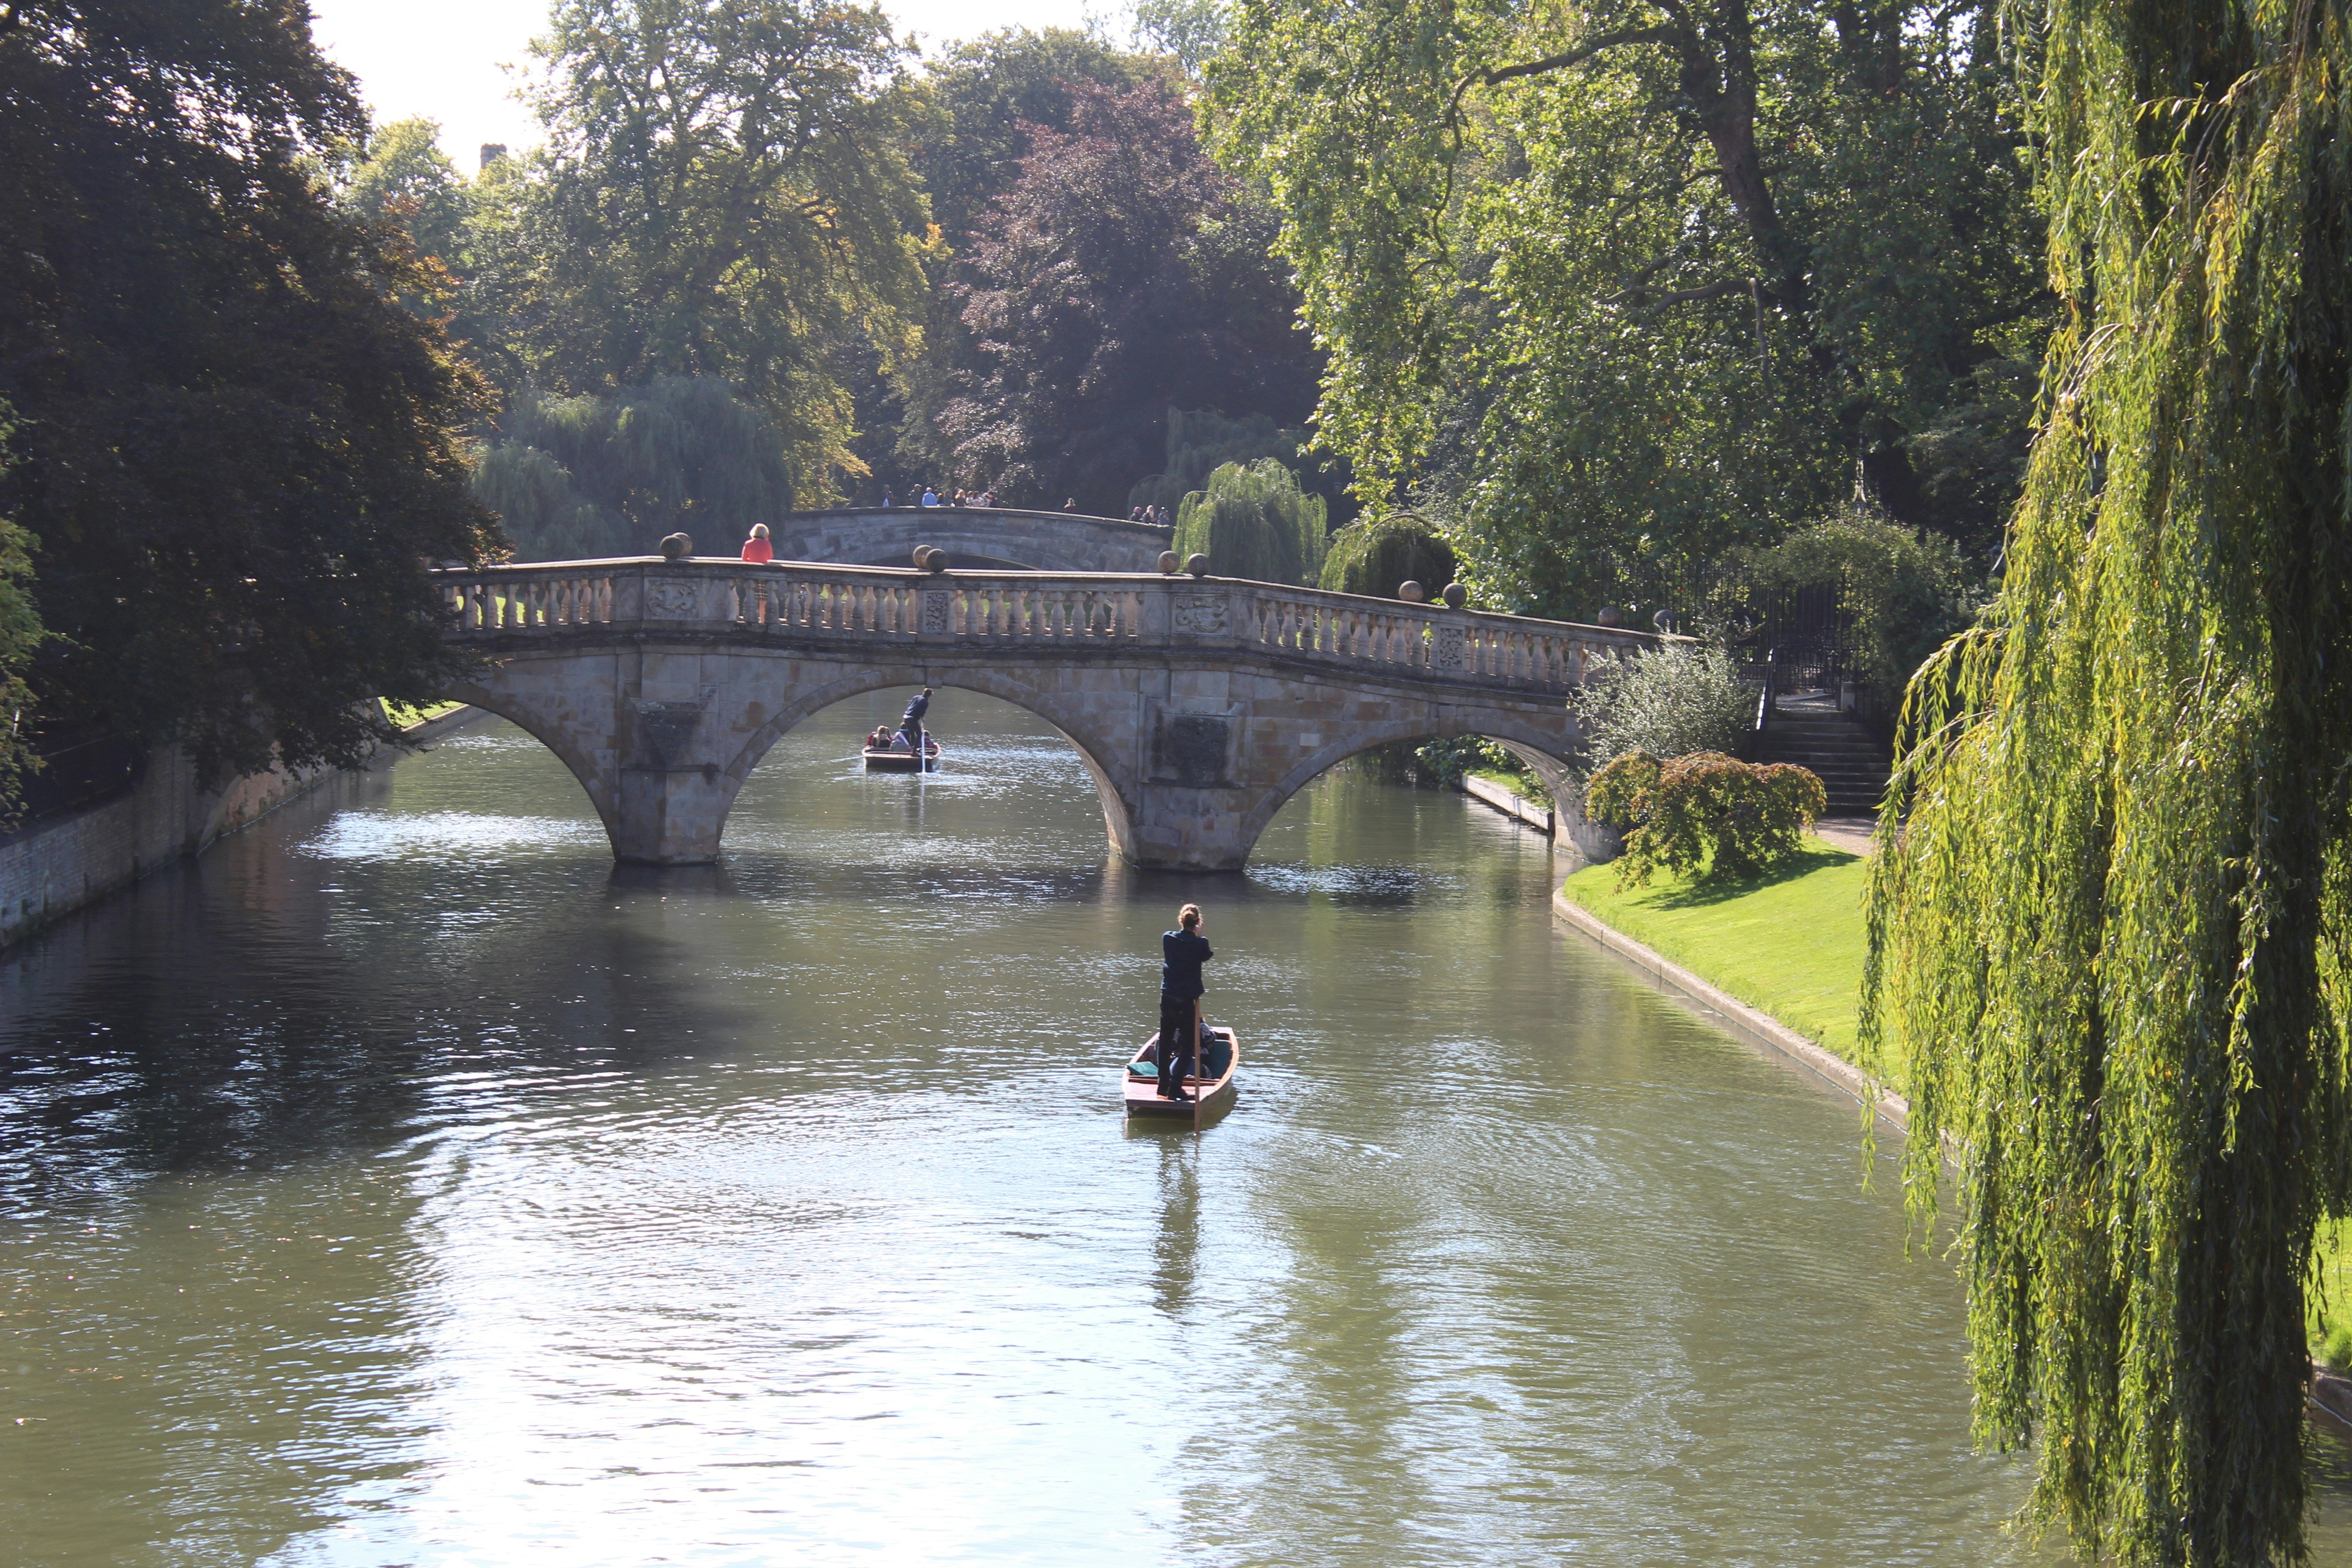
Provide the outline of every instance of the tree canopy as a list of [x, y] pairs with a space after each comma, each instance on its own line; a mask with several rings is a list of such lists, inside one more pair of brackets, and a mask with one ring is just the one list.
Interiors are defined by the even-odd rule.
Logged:
[[0, 388], [16, 420], [0, 510], [33, 538], [34, 605], [47, 631], [26, 675], [38, 710], [52, 722], [186, 742], [205, 769], [354, 761], [384, 731], [375, 698], [430, 700], [457, 663], [439, 639], [438, 600], [422, 571], [428, 559], [478, 559], [496, 543], [488, 518], [468, 498], [457, 434], [478, 407], [478, 384], [451, 359], [433, 324], [396, 302], [442, 287], [400, 230], [355, 223], [338, 209], [316, 174], [364, 130], [349, 78], [317, 52], [301, 6], [205, 0], [127, 5], [18, 0], [0, 33]]
[[2126, 1565], [2273, 1564], [2305, 1556], [2306, 1305], [2315, 1223], [2352, 1205], [2352, 500], [2345, 442], [2352, 400], [2352, 7], [2338, 0], [2288, 6], [2038, 0], [2016, 9], [2052, 280], [2067, 309], [2042, 374], [2048, 397], [1995, 605], [1917, 675], [1871, 884], [1864, 1045], [1910, 1053], [1906, 1190], [1923, 1220], [1934, 1212], [1945, 1150], [1959, 1159], [1978, 1426], [1996, 1444], [2038, 1444], [2037, 1513], [2063, 1522], [2082, 1550]]
[[1318, 418], [1323, 441], [1350, 458], [1368, 503], [1422, 501], [1463, 517], [1478, 575], [1496, 599], [1557, 614], [1591, 614], [1597, 603], [1685, 601], [1727, 546], [1769, 542], [1844, 496], [1858, 465], [1899, 521], [1934, 526], [1990, 555], [2014, 487], [2049, 299], [2031, 263], [2038, 241], [1989, 6], [1733, 0], [1531, 8], [1500, 0], [1241, 0], [1227, 47], [1206, 68], [1219, 158], [1268, 190], [1283, 221], [1276, 248], [1298, 271], [1308, 317], [1331, 360]]
[[1297, 421], [1312, 403], [1312, 371], [1307, 345], [1293, 330], [1291, 290], [1269, 255], [1273, 218], [1201, 153], [1187, 104], [1158, 80], [1123, 93], [1091, 84], [1074, 86], [1070, 131], [1032, 126], [1021, 179], [992, 205], [951, 287], [974, 346], [974, 363], [954, 373], [935, 420], [956, 480], [991, 489], [1017, 504], [1076, 499], [1087, 510], [1118, 515], [1134, 482], [1158, 466], [1170, 405]]

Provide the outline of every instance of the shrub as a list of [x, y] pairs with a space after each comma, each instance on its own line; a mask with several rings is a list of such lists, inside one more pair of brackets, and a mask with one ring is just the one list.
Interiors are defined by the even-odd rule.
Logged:
[[1753, 765], [1717, 752], [1697, 752], [1662, 763], [1646, 751], [1619, 756], [1591, 779], [1587, 807], [1597, 820], [1627, 830], [1618, 887], [1646, 885], [1656, 868], [1711, 882], [1755, 875], [1797, 851], [1803, 832], [1826, 807], [1826, 795], [1821, 781], [1809, 770], [1790, 764]]
[[1206, 489], [1185, 495], [1179, 510], [1173, 546], [1179, 557], [1205, 553], [1213, 574], [1307, 586], [1318, 579], [1325, 559], [1327, 507], [1323, 498], [1302, 493], [1292, 472], [1276, 458], [1263, 458], [1247, 465], [1229, 464], [1212, 472]]
[[1453, 546], [1433, 524], [1413, 514], [1399, 513], [1377, 519], [1363, 519], [1340, 530], [1332, 537], [1318, 584], [1327, 591], [1393, 597], [1400, 584], [1408, 580], [1419, 582], [1432, 597], [1456, 576], [1456, 558]]
[[1598, 669], [1569, 700], [1585, 736], [1585, 768], [1591, 773], [1631, 752], [1676, 758], [1696, 752], [1732, 752], [1750, 731], [1759, 691], [1741, 677], [1727, 650], [1720, 643], [1668, 643]]

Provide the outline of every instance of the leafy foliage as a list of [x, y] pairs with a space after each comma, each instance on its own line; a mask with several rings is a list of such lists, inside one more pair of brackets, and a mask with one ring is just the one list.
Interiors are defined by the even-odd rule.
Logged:
[[499, 422], [500, 440], [484, 454], [473, 477], [475, 495], [501, 517], [521, 559], [565, 559], [652, 552], [662, 536], [683, 530], [707, 552], [725, 546], [756, 522], [776, 523], [792, 507], [799, 485], [784, 438], [764, 409], [738, 399], [724, 383], [709, 378], [659, 377], [650, 385], [607, 396], [554, 397], [527, 390], [515, 397]]
[[887, 375], [920, 347], [929, 213], [908, 153], [929, 114], [927, 96], [903, 69], [905, 53], [878, 8], [785, 0], [704, 0], [683, 5], [636, 0], [561, 0], [540, 49], [550, 77], [537, 101], [551, 146], [511, 188], [514, 300], [507, 312], [518, 357], [537, 384], [560, 394], [597, 396], [667, 375], [721, 379], [763, 410], [783, 440], [796, 500], [814, 505], [837, 493], [839, 477], [866, 471], [852, 449], [853, 404], [839, 356], [864, 343]]
[[157, 6], [30, 0], [9, 6], [0, 48], [0, 393], [21, 419], [0, 508], [37, 538], [37, 611], [48, 630], [28, 674], [42, 714], [62, 724], [184, 741], [205, 771], [353, 761], [388, 732], [377, 698], [429, 701], [461, 662], [439, 638], [439, 599], [422, 571], [426, 560], [482, 558], [497, 542], [488, 519], [469, 500], [457, 434], [477, 409], [479, 386], [450, 359], [435, 328], [395, 302], [444, 286], [397, 230], [357, 226], [336, 208], [315, 177], [364, 126], [349, 78], [317, 52], [303, 7], [203, 0]]
[[1248, 464], [1265, 457], [1281, 460], [1297, 471], [1303, 460], [1299, 455], [1311, 439], [1311, 432], [1300, 426], [1282, 427], [1264, 414], [1230, 418], [1213, 410], [1187, 410], [1171, 407], [1167, 411], [1166, 455], [1164, 470], [1139, 480], [1128, 494], [1129, 506], [1166, 506], [1172, 513], [1187, 493], [1203, 488], [1212, 470], [1230, 463]]
[[1528, 6], [1504, 0], [1242, 0], [1226, 48], [1206, 69], [1221, 159], [1267, 188], [1283, 221], [1277, 247], [1300, 275], [1307, 317], [1331, 356], [1318, 418], [1323, 439], [1350, 458], [1367, 503], [1450, 497], [1465, 511], [1466, 578], [1489, 602], [1581, 617], [1599, 603], [1688, 604], [1707, 568], [1738, 544], [1763, 544], [1828, 510], [1849, 487], [1856, 456], [1901, 522], [1934, 527], [1990, 555], [2023, 451], [2032, 362], [2053, 311], [2030, 260], [2037, 239], [1989, 4], [1853, 5], [1821, 0]]
[[[0, 512], [0, 829], [10, 824], [18, 800], [22, 776], [38, 764], [29, 737], [35, 700], [24, 676], [45, 635], [31, 595], [32, 552], [37, 542], [4, 512]], [[8, 405], [0, 402], [0, 479], [10, 466], [9, 445], [16, 427]]]
[[2079, 1550], [2131, 1567], [2294, 1563], [2305, 1554], [2305, 1291], [2316, 1222], [2352, 1205], [2352, 860], [2343, 758], [2352, 753], [2352, 502], [2344, 436], [2352, 409], [2352, 5], [2115, 5], [2050, 0], [2017, 9], [2053, 282], [2068, 305], [2043, 373], [2048, 399], [1994, 606], [1913, 679], [1870, 897], [1863, 1048], [1909, 1054], [1906, 1194], [1924, 1226], [1935, 1213], [1945, 1151], [1958, 1153], [1978, 1429], [1992, 1444], [2038, 1444], [2037, 1514], [2063, 1522]]
[[1307, 347], [1293, 329], [1294, 293], [1269, 255], [1273, 216], [1200, 152], [1189, 108], [1165, 84], [1151, 82], [1127, 92], [1075, 84], [1069, 132], [1033, 126], [1021, 179], [990, 210], [953, 288], [975, 350], [972, 363], [953, 371], [933, 417], [953, 481], [990, 489], [1014, 504], [1077, 502], [1095, 513], [1118, 514], [1137, 477], [1151, 470], [1163, 445], [1163, 411], [1171, 405], [1297, 423], [1311, 405], [1313, 374]]
[[1328, 591], [1392, 597], [1403, 582], [1417, 581], [1433, 598], [1454, 578], [1455, 558], [1452, 543], [1431, 522], [1412, 514], [1398, 512], [1358, 521], [1334, 534], [1321, 570], [1319, 586]]
[[1586, 684], [1571, 694], [1569, 704], [1582, 731], [1586, 770], [1601, 770], [1616, 758], [1639, 752], [1664, 757], [1736, 750], [1752, 728], [1758, 695], [1720, 643], [1667, 642], [1595, 670]]
[[1703, 751], [1661, 762], [1646, 751], [1622, 754], [1593, 776], [1587, 792], [1588, 810], [1596, 820], [1627, 830], [1616, 886], [1646, 886], [1657, 869], [1708, 881], [1735, 879], [1754, 875], [1795, 854], [1806, 830], [1826, 806], [1826, 793], [1818, 776], [1794, 763], [1752, 764], [1717, 752]]
[[1275, 458], [1264, 458], [1249, 465], [1229, 464], [1213, 471], [1205, 489], [1186, 495], [1179, 510], [1172, 548], [1181, 558], [1203, 553], [1213, 574], [1297, 585], [1312, 584], [1322, 568], [1326, 542], [1323, 498], [1303, 494], [1291, 470]]

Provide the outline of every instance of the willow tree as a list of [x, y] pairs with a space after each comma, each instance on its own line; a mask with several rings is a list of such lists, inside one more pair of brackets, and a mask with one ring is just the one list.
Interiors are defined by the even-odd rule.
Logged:
[[1864, 1046], [1910, 1054], [1906, 1188], [1916, 1215], [1932, 1215], [1943, 1150], [1958, 1158], [1979, 1432], [1998, 1446], [2038, 1443], [2037, 1513], [2125, 1565], [2287, 1563], [2305, 1556], [2304, 1391], [2314, 1226], [2347, 1203], [2347, 983], [2352, 983], [2352, 846], [2346, 832], [2352, 740], [2347, 361], [2352, 334], [2352, 5], [2021, 0], [2016, 18], [2050, 236], [2050, 275], [2070, 314], [2047, 353], [2042, 423], [1996, 605], [1914, 679], [1886, 825], [1908, 824], [1873, 872]]

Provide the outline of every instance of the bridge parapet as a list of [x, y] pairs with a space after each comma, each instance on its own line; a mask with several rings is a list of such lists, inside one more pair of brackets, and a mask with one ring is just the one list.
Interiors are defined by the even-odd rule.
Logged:
[[1653, 634], [1338, 594], [1236, 579], [1120, 574], [973, 573], [667, 559], [653, 556], [436, 572], [450, 613], [453, 639], [507, 647], [582, 636], [710, 637], [758, 645], [894, 645], [902, 652], [1021, 648], [1034, 653], [1246, 650], [1284, 664], [1514, 692], [1562, 692], [1585, 681], [1599, 664], [1662, 640]]

